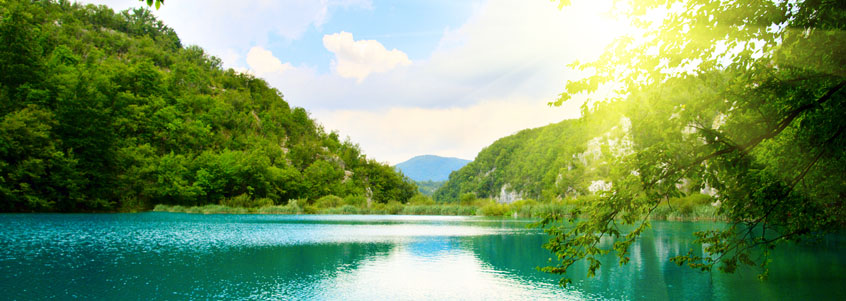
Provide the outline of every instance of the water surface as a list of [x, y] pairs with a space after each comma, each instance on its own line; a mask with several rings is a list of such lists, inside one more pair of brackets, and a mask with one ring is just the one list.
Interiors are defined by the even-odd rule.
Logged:
[[547, 264], [550, 254], [539, 246], [547, 239], [543, 233], [525, 227], [532, 221], [468, 217], [380, 216], [199, 215], [172, 213], [144, 213], [136, 214], [0, 214], [0, 290], [6, 299], [116, 299], [125, 300], [184, 299], [272, 299], [419, 300], [468, 299], [472, 300], [599, 299], [693, 300], [710, 299], [754, 300], [767, 299], [846, 299], [846, 252], [844, 235], [831, 236], [814, 246], [787, 246], [776, 251], [768, 282], [756, 281], [756, 270], [744, 270], [736, 274], [707, 273], [676, 266], [667, 259], [701, 246], [692, 245], [692, 232], [716, 226], [710, 223], [657, 222], [631, 250], [631, 263], [620, 267], [610, 258], [595, 278], [584, 278], [585, 265], [574, 266], [574, 284], [566, 288], [557, 287], [557, 277], [536, 271], [535, 267]]

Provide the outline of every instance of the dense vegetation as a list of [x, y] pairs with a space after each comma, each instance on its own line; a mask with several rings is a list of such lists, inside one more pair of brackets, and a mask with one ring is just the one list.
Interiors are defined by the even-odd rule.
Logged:
[[[585, 108], [584, 121], [621, 113], [630, 120], [631, 129], [615, 133], [617, 141], [630, 141], [632, 147], [620, 153], [605, 152], [610, 161], [607, 179], [614, 185], [596, 201], [577, 209], [590, 217], [574, 221], [563, 215], [552, 216], [544, 222], [552, 238], [546, 245], [559, 259], [544, 271], [564, 274], [576, 262], [587, 261], [590, 276], [601, 266], [600, 256], [615, 251], [620, 263], [628, 263], [628, 249], [649, 225], [648, 219], [670, 198], [685, 195], [688, 188], [714, 188], [720, 205], [717, 212], [731, 223], [727, 227], [695, 234], [703, 249], [673, 258], [676, 263], [704, 270], [734, 271], [740, 266], [759, 267], [761, 279], [766, 277], [770, 250], [781, 243], [806, 241], [846, 226], [846, 138], [843, 134], [846, 124], [846, 88], [846, 4], [842, 1], [731, 1], [699, 0], [643, 1], [617, 6], [615, 14], [628, 17], [639, 30], [614, 42], [597, 61], [573, 65], [588, 72], [589, 76], [569, 82], [558, 104], [579, 93], [603, 95], [605, 103]], [[662, 21], [654, 18], [662, 14], [668, 14]], [[562, 7], [571, 1], [561, 0]]]
[[[486, 199], [492, 203], [480, 205], [480, 215], [494, 216], [507, 215], [539, 217], [543, 215], [525, 213], [534, 207], [585, 208], [598, 200], [602, 193], [610, 188], [612, 176], [611, 171], [618, 155], [631, 150], [631, 140], [619, 136], [631, 130], [630, 121], [617, 106], [602, 105], [596, 108], [597, 113], [578, 120], [568, 120], [538, 128], [524, 130], [510, 136], [499, 139], [479, 153], [474, 161], [452, 174], [447, 182], [435, 192], [434, 197], [438, 202], [450, 204], [455, 203], [463, 204], [479, 202], [475, 199]], [[715, 199], [707, 194], [712, 191], [698, 189], [699, 183], [694, 179], [686, 179], [680, 186], [685, 194], [671, 197], [657, 208], [650, 218], [660, 220], [709, 220], [722, 219], [716, 212]], [[578, 212], [576, 216], [588, 217]]]
[[436, 191], [446, 183], [446, 181], [414, 181], [418, 188], [418, 192], [426, 196], [432, 197]]
[[564, 198], [572, 198], [593, 194], [589, 189], [592, 182], [606, 179], [608, 167], [600, 159], [600, 147], [609, 145], [602, 133], [618, 126], [620, 115], [606, 114], [602, 120], [568, 120], [538, 128], [523, 130], [513, 135], [499, 139], [479, 153], [474, 161], [450, 175], [449, 180], [434, 195], [435, 199], [442, 202], [457, 202], [462, 194], [472, 193], [481, 198], [497, 198], [502, 200], [504, 193], [514, 193], [517, 199], [528, 198], [547, 202]]
[[420, 155], [403, 162], [396, 164], [395, 167], [401, 171], [412, 180], [420, 182], [421, 181], [445, 181], [449, 178], [450, 173], [461, 168], [470, 162], [470, 160], [448, 157], [443, 157], [432, 155]]
[[340, 140], [336, 133], [327, 133], [301, 108], [292, 108], [284, 101], [281, 93], [253, 76], [221, 68], [221, 61], [195, 46], [184, 47], [175, 33], [144, 9], [116, 13], [104, 6], [82, 5], [65, 1], [45, 1], [11, 0], [0, 5], [0, 211], [108, 211], [152, 208], [155, 203], [189, 206], [235, 201], [244, 205], [283, 205], [293, 198], [311, 201], [327, 195], [358, 196], [378, 203], [405, 202], [416, 193], [416, 186], [391, 167], [364, 156], [356, 144]]

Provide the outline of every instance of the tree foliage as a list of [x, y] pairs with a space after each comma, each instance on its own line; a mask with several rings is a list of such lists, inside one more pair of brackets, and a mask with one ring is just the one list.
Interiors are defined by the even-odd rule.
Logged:
[[315, 199], [325, 195], [367, 195], [377, 202], [405, 201], [417, 191], [413, 183], [389, 166], [364, 156], [357, 145], [326, 131], [301, 108], [291, 108], [278, 90], [272, 88], [262, 79], [221, 67], [221, 61], [196, 46], [183, 46], [174, 31], [156, 19], [148, 9], [138, 9], [116, 13], [105, 6], [83, 5], [66, 1], [15, 1], [6, 1], [0, 9], [0, 191], [0, 211], [100, 211], [149, 209], [155, 204], [190, 205], [216, 204], [227, 198], [269, 199], [283, 205], [290, 199], [307, 198]]
[[162, 4], [164, 4], [164, 0], [140, 0], [138, 1], [145, 2], [146, 2], [147, 5], [152, 7], [153, 6], [155, 5], [155, 9], [159, 9]]
[[[632, 142], [632, 151], [616, 156], [610, 172], [613, 188], [584, 211], [591, 218], [566, 224], [563, 216], [551, 216], [542, 223], [553, 238], [544, 246], [557, 255], [557, 264], [542, 270], [564, 274], [573, 263], [585, 259], [592, 275], [601, 264], [599, 256], [614, 251], [622, 264], [628, 262], [628, 248], [648, 226], [648, 216], [663, 200], [685, 194], [680, 184], [690, 180], [695, 188], [714, 188], [719, 205], [718, 212], [730, 220], [728, 228], [696, 233], [704, 249], [672, 258], [674, 262], [705, 270], [716, 268], [729, 273], [744, 265], [761, 267], [761, 277], [766, 277], [769, 250], [780, 243], [803, 241], [842, 227], [846, 218], [843, 201], [846, 197], [846, 150], [844, 102], [846, 98], [846, 5], [841, 1], [790, 1], [642, 0], [616, 4], [616, 14], [628, 17], [643, 35], [622, 37], [611, 44], [596, 62], [574, 63], [574, 67], [591, 72], [590, 76], [568, 82], [556, 105], [579, 93], [591, 94], [601, 89], [614, 90], [604, 104], [586, 108], [584, 120], [605, 114], [604, 108], [613, 107], [631, 120], [632, 128], [619, 136]], [[664, 14], [663, 20], [653, 17]]]
[[596, 150], [591, 147], [607, 146], [610, 138], [615, 138], [605, 134], [618, 129], [621, 116], [606, 109], [607, 113], [588, 120], [568, 120], [538, 128], [522, 130], [516, 134], [499, 139], [479, 152], [474, 161], [450, 174], [449, 180], [434, 193], [434, 198], [440, 202], [458, 202], [462, 193], [473, 193], [482, 198], [496, 198], [504, 193], [515, 193], [523, 197], [547, 201], [590, 194], [589, 187], [592, 181], [607, 178], [607, 165], [603, 158], [590, 154]]

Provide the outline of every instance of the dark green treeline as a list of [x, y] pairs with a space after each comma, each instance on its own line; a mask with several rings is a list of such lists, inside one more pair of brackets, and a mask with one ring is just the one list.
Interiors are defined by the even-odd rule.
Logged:
[[364, 156], [357, 145], [326, 132], [303, 108], [292, 108], [283, 100], [282, 93], [256, 77], [221, 68], [221, 61], [196, 46], [183, 47], [176, 33], [144, 9], [116, 13], [104, 6], [82, 5], [65, 1], [6, 1], [0, 9], [0, 211], [106, 211], [148, 209], [154, 204], [199, 205], [216, 203], [228, 198], [247, 199], [259, 205], [285, 204], [289, 199], [316, 199], [325, 195], [362, 195], [382, 203], [392, 200], [404, 202], [417, 191], [414, 184], [392, 168]]

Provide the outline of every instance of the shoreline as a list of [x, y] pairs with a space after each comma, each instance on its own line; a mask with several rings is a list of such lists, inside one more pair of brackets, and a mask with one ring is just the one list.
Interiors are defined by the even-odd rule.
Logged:
[[[327, 208], [318, 208], [311, 206], [302, 207], [287, 205], [282, 205], [258, 207], [232, 207], [220, 205], [209, 205], [188, 207], [177, 205], [168, 205], [158, 204], [151, 210], [138, 212], [159, 212], [201, 214], [270, 214], [293, 215], [423, 215], [446, 216], [489, 217], [524, 218], [541, 218], [545, 215], [556, 214], [568, 215], [575, 205], [545, 204], [519, 207], [504, 211], [487, 212], [485, 206], [445, 204], [441, 205], [411, 205], [389, 206], [375, 206], [371, 208], [362, 208], [349, 205]], [[654, 213], [650, 220], [665, 221], [692, 222], [706, 221], [719, 222], [725, 221], [725, 219], [714, 215], [715, 209], [707, 204], [696, 208], [690, 214], [686, 215], [676, 211], [666, 212], [657, 215]]]

